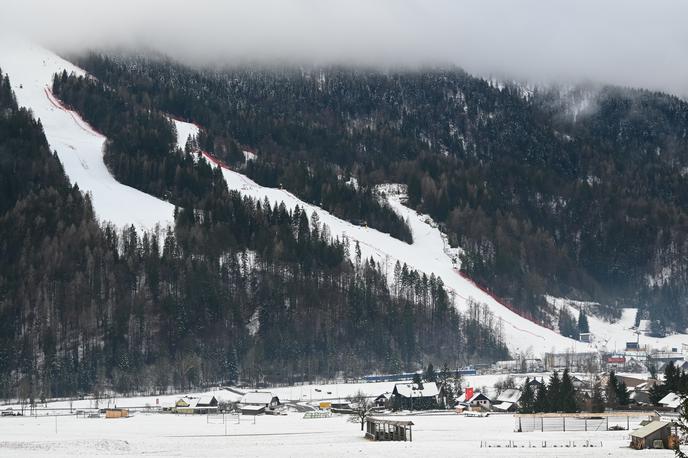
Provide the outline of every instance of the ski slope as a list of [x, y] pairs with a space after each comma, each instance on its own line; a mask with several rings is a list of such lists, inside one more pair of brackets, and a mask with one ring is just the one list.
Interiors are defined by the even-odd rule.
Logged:
[[624, 353], [626, 342], [638, 342], [641, 348], [647, 347], [652, 349], [665, 350], [676, 349], [682, 352], [682, 344], [688, 344], [688, 334], [672, 334], [662, 338], [652, 337], [643, 334], [637, 335], [635, 323], [637, 308], [623, 308], [620, 319], [612, 323], [594, 315], [587, 306], [588, 303], [547, 296], [547, 301], [558, 309], [564, 307], [577, 319], [581, 307], [585, 309], [594, 346], [608, 351]]
[[71, 182], [77, 184], [82, 191], [90, 193], [96, 215], [102, 221], [109, 221], [119, 227], [133, 225], [140, 230], [153, 230], [156, 225], [165, 226], [173, 223], [173, 205], [118, 182], [109, 172], [103, 160], [103, 148], [106, 138], [95, 131], [77, 114], [64, 108], [50, 93], [53, 75], [64, 70], [81, 75], [86, 73], [50, 51], [38, 46], [2, 37], [0, 41], [0, 69], [8, 75], [19, 105], [31, 109], [36, 117], [42, 122], [46, 137], [51, 149], [56, 151]]
[[[527, 353], [539, 354], [548, 351], [585, 351], [592, 348], [588, 345], [565, 337], [528, 320], [511, 311], [467, 279], [459, 275], [451, 256], [444, 235], [435, 227], [427, 216], [420, 215], [402, 204], [399, 195], [388, 195], [388, 202], [401, 217], [408, 220], [413, 233], [414, 243], [410, 245], [377, 230], [352, 224], [339, 218], [320, 208], [305, 202], [286, 190], [264, 187], [244, 175], [223, 166], [204, 152], [205, 159], [216, 166], [221, 167], [229, 188], [261, 201], [266, 198], [273, 204], [283, 202], [288, 209], [293, 209], [298, 205], [310, 215], [317, 214], [320, 222], [328, 227], [332, 237], [348, 240], [350, 244], [350, 252], [355, 253], [354, 244], [358, 240], [363, 258], [373, 258], [391, 278], [397, 261], [429, 276], [433, 273], [442, 279], [449, 291], [455, 295], [457, 307], [461, 310], [466, 310], [469, 299], [485, 304], [492, 313], [501, 327], [506, 341], [512, 354]], [[180, 144], [185, 143], [184, 135], [194, 135], [198, 128], [192, 124], [175, 121], [178, 132], [184, 132], [179, 139]]]
[[[75, 113], [64, 108], [49, 92], [53, 75], [63, 71], [85, 74], [82, 70], [49, 51], [34, 45], [3, 39], [0, 43], [0, 68], [9, 76], [19, 104], [31, 109], [42, 122], [50, 147], [56, 151], [70, 180], [92, 196], [95, 212], [100, 220], [109, 221], [120, 227], [132, 224], [140, 229], [151, 230], [157, 225], [165, 226], [172, 223], [174, 207], [168, 203], [117, 182], [108, 171], [103, 161], [104, 137], [94, 130]], [[465, 310], [469, 299], [485, 304], [497, 320], [512, 353], [529, 353], [538, 354], [548, 351], [585, 351], [594, 347], [564, 337], [553, 331], [542, 327], [514, 313], [467, 279], [459, 275], [443, 235], [428, 218], [413, 211], [403, 205], [399, 195], [393, 194], [388, 196], [389, 203], [402, 217], [408, 220], [414, 236], [414, 243], [410, 245], [374, 229], [358, 226], [342, 220], [319, 208], [304, 202], [285, 190], [263, 187], [241, 174], [223, 167], [223, 173], [229, 188], [258, 199], [268, 198], [273, 204], [283, 202], [290, 210], [298, 206], [306, 209], [309, 214], [316, 213], [322, 223], [328, 227], [332, 236], [347, 240], [353, 245], [358, 240], [364, 258], [374, 258], [391, 277], [396, 261], [429, 275], [433, 273], [442, 279], [448, 290], [454, 294], [458, 309]], [[198, 128], [192, 124], [174, 120], [177, 131], [179, 145], [183, 148], [189, 136], [197, 134]]]

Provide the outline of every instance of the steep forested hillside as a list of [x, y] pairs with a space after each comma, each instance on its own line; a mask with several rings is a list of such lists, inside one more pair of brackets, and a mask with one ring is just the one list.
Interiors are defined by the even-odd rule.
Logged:
[[[95, 221], [89, 198], [69, 183], [57, 158], [50, 151], [40, 125], [27, 110], [17, 107], [7, 77], [0, 79], [0, 345], [0, 396], [37, 399], [112, 388], [124, 392], [194, 386], [231, 381], [285, 381], [332, 375], [339, 370], [352, 375], [374, 370], [416, 369], [429, 360], [458, 364], [507, 356], [498, 328], [477, 304], [465, 316], [456, 312], [440, 280], [403, 268], [392, 286], [375, 263], [347, 255], [347, 246], [329, 236], [327, 228], [301, 210], [290, 211], [229, 192], [220, 172], [178, 151], [149, 150], [147, 138], [174, 139], [173, 125], [162, 121], [154, 111], [145, 115], [137, 105], [122, 109], [116, 97], [101, 100], [96, 115], [75, 104], [112, 136], [107, 153], [127, 166], [117, 172], [141, 168], [132, 183], [151, 192], [162, 192], [178, 203], [175, 227], [141, 234], [132, 227], [122, 231]], [[116, 126], [127, 114], [139, 125]], [[167, 165], [161, 170], [152, 158], [157, 153]], [[165, 170], [187, 178], [168, 181]], [[128, 140], [118, 131], [126, 126], [133, 128]]]
[[[688, 104], [673, 96], [645, 91], [610, 87], [536, 90], [531, 92], [510, 85], [501, 88], [451, 67], [408, 71], [338, 68], [273, 68], [245, 67], [199, 71], [162, 60], [91, 55], [78, 58], [78, 63], [112, 88], [123, 88], [144, 106], [153, 106], [204, 126], [203, 146], [221, 156], [226, 154], [228, 139], [258, 151], [258, 161], [246, 169], [248, 174], [271, 185], [279, 183], [296, 193], [312, 197], [308, 185], [315, 179], [321, 188], [339, 186], [338, 175], [354, 175], [365, 189], [380, 182], [402, 182], [409, 186], [409, 204], [441, 221], [451, 240], [466, 250], [462, 270], [513, 304], [546, 320], [543, 293], [599, 301], [610, 306], [638, 306], [644, 315], [663, 321], [669, 328], [682, 329], [688, 325], [688, 273], [686, 269], [688, 222]], [[305, 166], [310, 170], [326, 169], [339, 171], [302, 177]]]

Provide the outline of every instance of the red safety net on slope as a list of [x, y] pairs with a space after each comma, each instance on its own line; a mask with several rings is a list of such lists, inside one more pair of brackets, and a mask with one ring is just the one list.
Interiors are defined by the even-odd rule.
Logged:
[[545, 324], [536, 319], [530, 312], [521, 310], [518, 309], [508, 302], [501, 299], [496, 296], [486, 287], [478, 283], [459, 270], [455, 269], [458, 275], [466, 280], [489, 296], [501, 305], [516, 314], [540, 326], [552, 329], [552, 327]]

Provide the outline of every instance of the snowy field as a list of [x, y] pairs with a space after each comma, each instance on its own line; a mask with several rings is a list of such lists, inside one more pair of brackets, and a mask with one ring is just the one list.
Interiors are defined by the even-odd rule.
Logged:
[[[304, 419], [302, 413], [292, 412], [284, 416], [262, 416], [256, 417], [242, 416], [238, 425], [235, 416], [225, 424], [220, 421], [208, 422], [206, 415], [140, 414], [124, 419], [85, 419], [72, 416], [50, 417], [0, 417], [0, 457], [46, 456], [55, 457], [88, 456], [287, 456], [554, 456], [673, 456], [671, 451], [636, 452], [628, 448], [629, 438], [627, 431], [518, 433], [513, 431], [515, 423], [512, 415], [495, 415], [485, 418], [471, 418], [453, 414], [394, 417], [413, 420], [413, 442], [373, 442], [365, 439], [359, 425], [349, 422], [347, 416], [317, 419]], [[519, 448], [503, 448], [511, 442]], [[491, 447], [480, 447], [485, 440]], [[594, 447], [582, 447], [590, 442]]]

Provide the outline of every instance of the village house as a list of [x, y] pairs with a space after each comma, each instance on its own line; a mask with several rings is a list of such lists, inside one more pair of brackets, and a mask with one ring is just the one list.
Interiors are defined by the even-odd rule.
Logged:
[[579, 341], [586, 343], [590, 343], [592, 340], [592, 334], [588, 332], [589, 333], [585, 333], [581, 332], [580, 334], [579, 332]]
[[242, 405], [240, 409], [242, 415], [252, 415], [254, 416], [261, 415], [265, 414], [266, 410], [266, 409], [265, 405]]
[[490, 410], [491, 408], [492, 402], [487, 396], [480, 392], [475, 392], [468, 388], [457, 400], [459, 405], [464, 407], [473, 408], [478, 408], [484, 410]]
[[566, 352], [562, 353], [545, 353], [545, 366], [547, 370], [563, 370], [568, 368], [570, 371], [583, 372], [587, 372], [592, 368], [599, 366], [599, 353], [595, 352], [582, 352], [578, 353], [574, 352]]
[[180, 414], [206, 414], [212, 412], [217, 411], [218, 407], [218, 402], [216, 398], [210, 394], [206, 396], [198, 397], [184, 397], [179, 399], [174, 405], [173, 412]]
[[387, 407], [388, 404], [390, 400], [392, 394], [390, 392], [386, 392], [381, 394], [374, 399], [374, 404], [376, 407], [383, 408]]
[[253, 392], [249, 392], [244, 395], [241, 400], [242, 410], [244, 406], [262, 406], [266, 409], [274, 409], [280, 405], [279, 398], [270, 392], [262, 392], [257, 391]]
[[545, 384], [543, 379], [539, 380], [536, 378], [534, 378], [529, 381], [527, 385], [530, 386], [530, 387], [533, 392], [537, 392], [538, 389]]
[[680, 407], [682, 400], [681, 396], [675, 393], [671, 392], [661, 399], [658, 404], [666, 408], [677, 412]]
[[495, 411], [508, 412], [514, 412], [518, 410], [519, 406], [519, 401], [522, 394], [521, 390], [517, 389], [507, 389], [500, 393], [492, 407]]
[[427, 382], [420, 385], [412, 383], [403, 383], [395, 384], [392, 394], [392, 402], [393, 408], [403, 410], [424, 410], [436, 408], [438, 404], [438, 400], [439, 390], [435, 382]]

